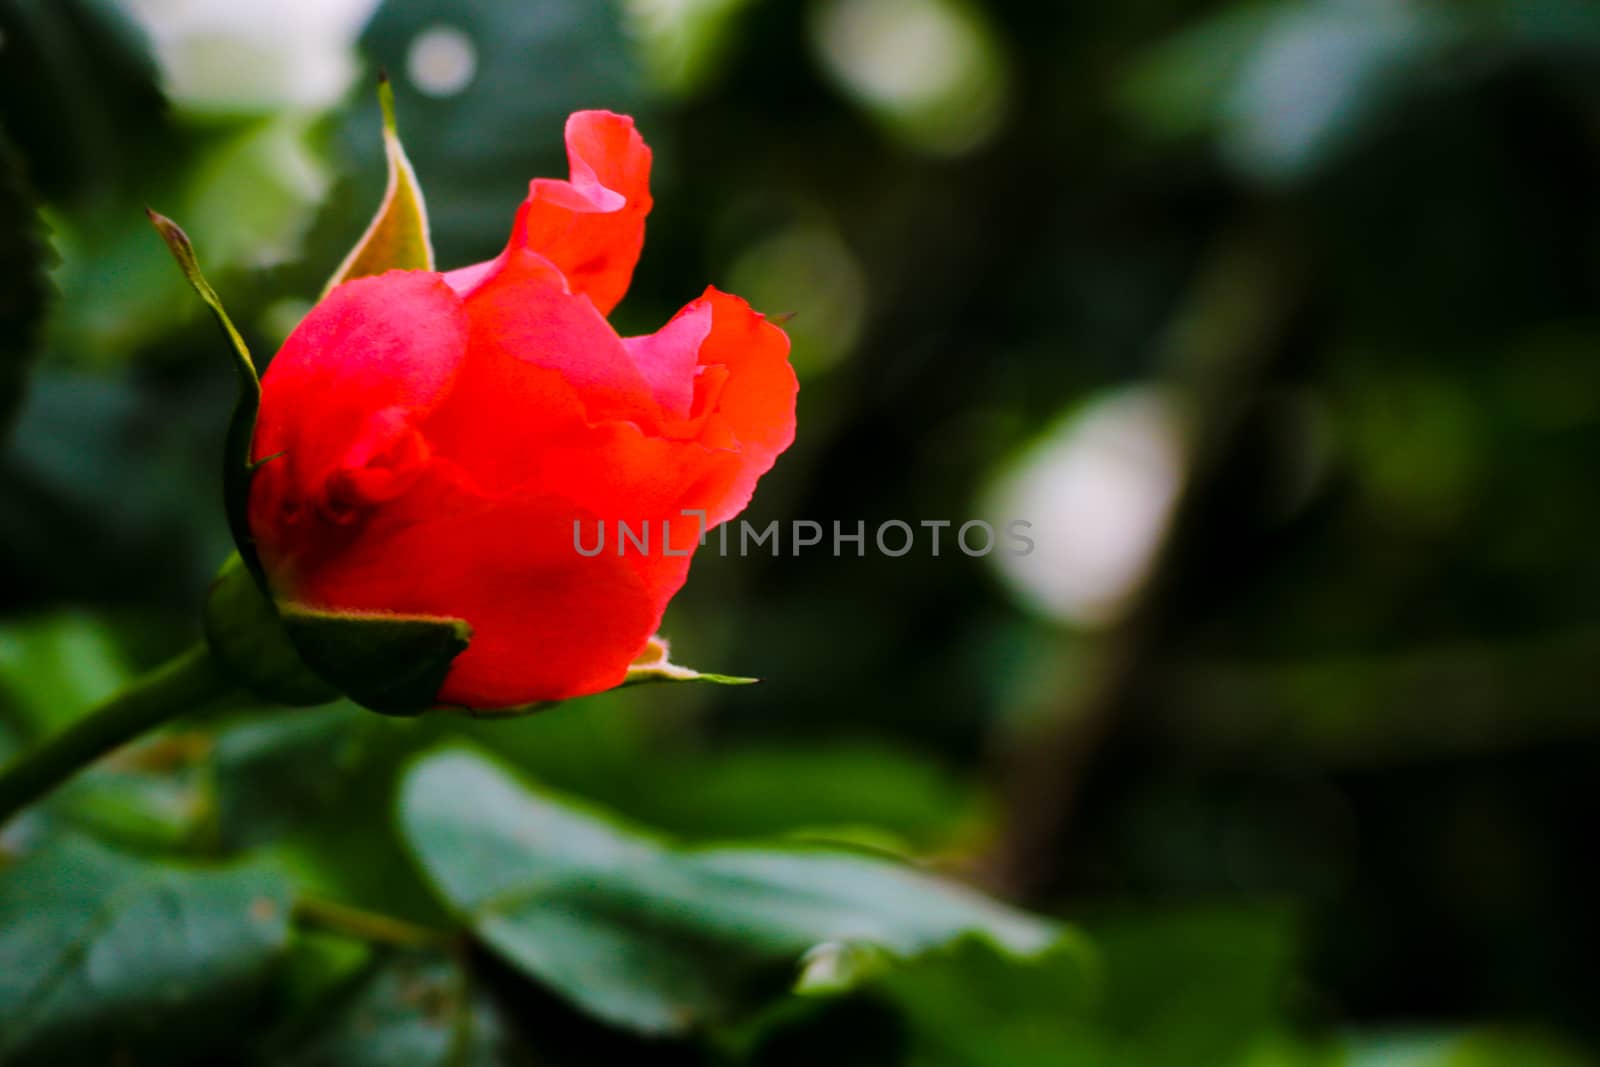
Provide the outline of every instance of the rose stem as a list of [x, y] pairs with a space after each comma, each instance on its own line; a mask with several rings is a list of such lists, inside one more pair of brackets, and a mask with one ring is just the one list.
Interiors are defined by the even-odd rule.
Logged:
[[135, 680], [32, 751], [20, 755], [0, 773], [0, 825], [83, 768], [145, 732], [183, 714], [202, 708], [238, 691], [233, 680], [214, 659], [203, 642], [155, 668]]

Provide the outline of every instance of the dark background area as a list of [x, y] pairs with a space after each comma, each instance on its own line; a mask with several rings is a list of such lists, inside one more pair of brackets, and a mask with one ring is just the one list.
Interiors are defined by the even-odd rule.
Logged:
[[[1351, 1064], [1577, 1064], [1600, 1047], [1594, 832], [1600, 684], [1600, 7], [1577, 1], [967, 4], [952, 0], [641, 3], [384, 0], [360, 34], [294, 44], [295, 4], [277, 15], [277, 47], [245, 16], [214, 20], [264, 53], [180, 85], [181, 49], [109, 1], [0, 1], [0, 412], [12, 419], [0, 460], [0, 713], [17, 745], [65, 720], [127, 673], [192, 641], [207, 580], [228, 550], [216, 458], [233, 390], [228, 355], [142, 216], [145, 203], [179, 219], [259, 358], [274, 349], [364, 225], [383, 183], [372, 73], [388, 68], [445, 267], [493, 255], [530, 176], [564, 174], [560, 123], [582, 106], [631, 112], [656, 153], [653, 215], [634, 287], [613, 318], [624, 334], [650, 331], [710, 283], [787, 313], [801, 385], [798, 442], [764, 481], [748, 519], [867, 525], [865, 557], [816, 549], [699, 560], [664, 627], [685, 662], [765, 679], [757, 689], [607, 694], [518, 723], [430, 725], [476, 738], [540, 779], [691, 839], [800, 832], [891, 847], [1089, 931], [1124, 984], [1119, 1033], [1144, 1034], [1179, 1016], [1161, 1052], [1130, 1043], [1108, 1064], [1299, 1064], [1332, 1047]], [[347, 709], [331, 728], [361, 732], [360, 759], [283, 746], [288, 774], [224, 766], [226, 736], [137, 801], [84, 795], [76, 817], [135, 849], [229, 855], [277, 849], [346, 897], [403, 914], [426, 910], [359, 819], [416, 737]], [[880, 522], [1028, 518], [1040, 550], [1023, 561], [929, 547], [892, 559], [870, 545]], [[849, 1000], [766, 1040], [774, 1063], [818, 1033], [903, 1044], [909, 1023]], [[1004, 1046], [1000, 1017], [970, 1024], [979, 1062], [1056, 1062]], [[304, 101], [321, 48], [351, 63], [350, 89]], [[227, 70], [279, 73], [258, 99], [230, 99]], [[1248, 1025], [1208, 998], [1265, 986]], [[442, 26], [472, 54], [416, 52]], [[1007, 1009], [1030, 1012], [1027, 981], [1002, 979]], [[1224, 1053], [1205, 1043], [1228, 1030], [1261, 1036]]]

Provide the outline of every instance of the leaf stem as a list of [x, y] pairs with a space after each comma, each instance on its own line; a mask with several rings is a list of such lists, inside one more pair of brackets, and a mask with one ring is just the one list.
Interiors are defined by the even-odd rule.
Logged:
[[452, 938], [447, 932], [420, 926], [397, 918], [314, 896], [301, 895], [294, 904], [294, 917], [300, 922], [369, 942], [405, 948], [440, 947], [449, 944]]
[[237, 691], [232, 677], [217, 663], [203, 642], [138, 678], [32, 751], [22, 754], [0, 773], [0, 824], [39, 799], [80, 770], [147, 731], [181, 715], [206, 707]]

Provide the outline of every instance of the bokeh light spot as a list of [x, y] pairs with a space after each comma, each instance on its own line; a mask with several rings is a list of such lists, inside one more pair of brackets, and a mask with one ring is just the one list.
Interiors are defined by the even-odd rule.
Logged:
[[834, 229], [823, 222], [803, 222], [780, 230], [741, 253], [730, 271], [731, 289], [749, 299], [754, 307], [770, 315], [793, 312], [795, 317], [784, 325], [792, 340], [792, 362], [802, 379], [826, 370], [848, 356], [859, 337], [868, 300], [865, 270]]
[[645, 66], [658, 87], [672, 94], [688, 95], [704, 87], [715, 74], [732, 41], [735, 16], [747, 5], [747, 0], [624, 0], [623, 11], [626, 29], [639, 45]]
[[478, 56], [476, 47], [466, 33], [454, 27], [440, 25], [427, 28], [414, 39], [407, 55], [407, 71], [410, 81], [420, 92], [437, 97], [447, 97], [459, 94], [469, 86], [477, 71]]
[[1102, 396], [1068, 417], [1003, 471], [993, 486], [984, 510], [998, 528], [1017, 520], [1030, 522], [1034, 549], [1024, 556], [1002, 551], [988, 557], [1025, 603], [1051, 618], [1088, 627], [1103, 626], [1118, 620], [1154, 562], [1182, 484], [1184, 468], [1183, 428], [1175, 402], [1157, 387], [1135, 387]]
[[939, 154], [958, 154], [980, 145], [997, 129], [1004, 116], [1007, 94], [1007, 65], [993, 33], [977, 11], [951, 0], [826, 0], [814, 9], [812, 35], [825, 70], [872, 114], [911, 145]]

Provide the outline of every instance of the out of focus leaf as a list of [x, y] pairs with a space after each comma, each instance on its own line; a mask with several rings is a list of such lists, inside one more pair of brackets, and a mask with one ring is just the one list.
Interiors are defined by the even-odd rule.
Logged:
[[1131, 913], [1087, 928], [1104, 961], [1104, 990], [1096, 1024], [1098, 1046], [1105, 1049], [1105, 1059], [1086, 1062], [1136, 1062], [1142, 1067], [1192, 1067], [1200, 1062], [1215, 1067], [1245, 1063], [1286, 1020], [1296, 932], [1292, 918], [1279, 909], [1263, 908]]
[[172, 126], [142, 34], [123, 14], [115, 0], [16, 0], [0, 5], [0, 38], [4, 43], [4, 60], [0, 64], [0, 120], [28, 166], [28, 176], [49, 208], [47, 215], [62, 262], [53, 279], [62, 294], [43, 339], [48, 356], [63, 354], [80, 365], [105, 365], [128, 358], [131, 345], [176, 322], [185, 308], [173, 298], [180, 288], [171, 276], [154, 270], [160, 248], [150, 248], [138, 207], [169, 187], [170, 175], [186, 156], [182, 135]]
[[24, 184], [20, 159], [0, 126], [0, 263], [6, 266], [5, 284], [0, 287], [0, 441], [9, 427], [19, 401], [29, 361], [51, 289], [45, 272], [51, 255], [43, 237], [33, 201]]
[[346, 788], [365, 751], [367, 740], [379, 721], [369, 713], [345, 702], [331, 707], [285, 713], [280, 710], [224, 727], [218, 734], [213, 751], [220, 837], [228, 847], [248, 847], [263, 843], [308, 820], [325, 816]]
[[[247, 818], [223, 827], [223, 834], [238, 833], [249, 839], [267, 839], [262, 855], [291, 875], [297, 886], [316, 895], [430, 927], [446, 926], [449, 918], [411, 859], [394, 819], [394, 796], [400, 769], [436, 741], [444, 717], [395, 718], [359, 712], [367, 723], [333, 774], [329, 793], [316, 788], [314, 802], [329, 807], [315, 814], [298, 804], [314, 800], [304, 787], [281, 782], [275, 791], [255, 793]], [[299, 743], [314, 744], [310, 731], [270, 756], [260, 773], [270, 775], [269, 764], [290, 775], [296, 749], [312, 760], [311, 771], [330, 770], [325, 755], [312, 756]], [[333, 731], [334, 716], [325, 723]], [[329, 736], [336, 748], [343, 745]]]
[[173, 849], [189, 845], [210, 829], [213, 813], [210, 791], [196, 757], [205, 740], [195, 734], [155, 738], [123, 751], [105, 763], [80, 773], [53, 793], [35, 812], [61, 817], [71, 825], [100, 839], [136, 849]]
[[[1094, 1047], [1093, 1005], [1098, 993], [1096, 972], [1083, 953], [1065, 945], [1032, 959], [1018, 960], [977, 939], [967, 939], [880, 973], [847, 997], [790, 1003], [732, 1039], [751, 1064], [795, 1064], [825, 1058], [832, 1063], [852, 1064], [913, 1063], [930, 1067], [1095, 1067], [1138, 1061], [1090, 1057], [1105, 1050]], [[853, 1049], [840, 1060], [827, 1051], [842, 1028], [878, 1036], [865, 1042], [865, 1057]]]
[[[538, 1060], [531, 1058], [487, 995], [475, 987], [462, 958], [431, 950], [388, 949], [370, 950], [356, 968], [346, 970], [335, 985], [320, 984], [316, 1001], [267, 1038], [261, 1062], [268, 1067], [496, 1067], [568, 1063], [540, 1046]], [[591, 1048], [580, 1062], [600, 1062]], [[321, 938], [301, 935], [295, 947]], [[318, 955], [327, 955], [327, 946], [315, 950]]]
[[1225, 101], [1223, 147], [1230, 160], [1249, 176], [1278, 181], [1303, 177], [1344, 147], [1384, 113], [1388, 96], [1408, 87], [1406, 74], [1449, 39], [1443, 24], [1418, 9], [1354, 0], [1326, 0], [1319, 4], [1293, 7], [1275, 21], [1259, 52], [1251, 57]]
[[105, 194], [142, 175], [141, 161], [164, 158], [170, 133], [155, 70], [139, 30], [125, 17], [114, 0], [12, 0], [0, 4], [0, 40], [4, 41], [4, 61], [0, 63], [0, 109], [9, 133], [30, 163], [31, 176], [44, 196], [53, 202]]
[[633, 801], [644, 801], [655, 791], [646, 773], [665, 747], [664, 733], [672, 727], [658, 707], [643, 708], [643, 701], [629, 701], [630, 691], [612, 691], [578, 701], [561, 703], [540, 714], [513, 719], [495, 720], [454, 717], [444, 720], [450, 731], [520, 769], [522, 773], [557, 789], [577, 793], [637, 817], [648, 818]]
[[687, 754], [650, 771], [651, 788], [638, 798], [637, 808], [653, 822], [671, 831], [700, 837], [754, 835], [870, 827], [878, 833], [898, 836], [918, 845], [932, 845], [946, 841], [978, 813], [976, 793], [934, 764], [893, 749], [861, 745], [769, 745], [695, 757]]
[[301, 926], [291, 940], [288, 954], [281, 967], [276, 992], [286, 1020], [282, 1033], [302, 1033], [297, 1020], [324, 1017], [330, 999], [351, 986], [369, 967], [381, 948], [343, 933], [325, 931], [312, 926]]
[[[0, 575], [0, 597], [13, 611], [18, 604], [150, 604], [170, 606], [174, 618], [193, 619], [196, 594], [232, 546], [216, 500], [207, 489], [215, 484], [221, 413], [229, 402], [224, 380], [160, 392], [131, 382], [114, 382], [40, 367], [6, 451], [0, 457]], [[153, 266], [178, 285], [172, 299], [198, 307], [138, 212], [140, 241], [160, 257]]]
[[258, 870], [185, 870], [140, 862], [85, 841], [68, 840], [36, 852], [0, 874], [0, 1060], [10, 1065], [108, 1060], [158, 1048], [163, 1062], [176, 1062], [210, 1048], [224, 1047], [259, 993], [266, 972], [288, 943], [289, 889], [279, 876]]
[[417, 860], [444, 898], [489, 947], [584, 1010], [621, 1027], [652, 1033], [678, 1033], [703, 1025], [793, 984], [800, 958], [823, 942], [862, 942], [910, 956], [978, 931], [1014, 952], [1038, 952], [1059, 938], [1058, 927], [891, 861], [848, 853], [760, 847], [682, 848], [558, 796], [528, 788], [486, 760], [462, 750], [428, 756], [408, 773], [403, 785], [400, 822]]
[[1511, 1067], [1591, 1067], [1596, 1061], [1559, 1042], [1541, 1034], [1508, 1030], [1485, 1030], [1471, 1033], [1396, 1033], [1355, 1036], [1348, 1041], [1345, 1067]]
[[1135, 67], [1124, 87], [1124, 99], [1147, 125], [1162, 133], [1188, 135], [1207, 130], [1217, 132], [1224, 156], [1247, 176], [1272, 182], [1302, 179], [1340, 151], [1387, 110], [1392, 96], [1410, 84], [1404, 76], [1453, 39], [1449, 22], [1415, 8], [1356, 0], [1319, 0], [1315, 3], [1264, 7], [1230, 7], [1159, 47]]
[[627, 26], [655, 85], [674, 95], [692, 96], [713, 80], [736, 38], [738, 17], [748, 0], [691, 0], [687, 3], [658, 0], [625, 0], [623, 11]]
[[[81, 210], [49, 214], [63, 262], [55, 277], [61, 291], [60, 309], [46, 334], [48, 356], [73, 367], [106, 370], [142, 355], [200, 317], [200, 307], [186, 295], [182, 277], [172, 271], [160, 243], [152, 242], [142, 208], [151, 201], [186, 225], [199, 246], [208, 276], [228, 295], [228, 304], [243, 323], [253, 320], [263, 304], [284, 293], [280, 278], [262, 284], [259, 272], [293, 261], [332, 182], [321, 148], [322, 132], [308, 116], [292, 116], [221, 129], [215, 137], [173, 152], [188, 163], [181, 179], [151, 180], [129, 196], [98, 201]], [[257, 283], [239, 285], [234, 271]]]
[[435, 1067], [458, 1063], [470, 1036], [466, 1014], [470, 1009], [465, 976], [457, 964], [439, 954], [395, 953], [375, 960], [344, 988], [331, 993], [316, 1018], [302, 1021], [295, 1034], [279, 1039], [267, 1063], [287, 1067]]
[[932, 760], [905, 748], [855, 742], [747, 743], [709, 750], [684, 735], [683, 724], [665, 716], [658, 700], [642, 701], [626, 693], [604, 694], [513, 721], [453, 719], [449, 726], [548, 786], [590, 797], [628, 817], [689, 838], [728, 838], [805, 832], [833, 836], [868, 828], [880, 838], [929, 848], [947, 844], [981, 816], [976, 786]]
[[1148, 130], [1168, 137], [1195, 136], [1212, 131], [1220, 120], [1229, 88], [1260, 43], [1271, 22], [1269, 11], [1253, 6], [1229, 8], [1146, 50], [1130, 65], [1119, 88], [1120, 103]]
[[829, 1051], [847, 1019], [861, 1027], [863, 1010], [874, 1009], [873, 1028], [892, 1037], [893, 1053], [843, 1063], [903, 1062], [930, 1067], [1333, 1067], [1337, 1060], [1317, 1042], [1287, 1040], [1284, 989], [1290, 930], [1278, 916], [1241, 911], [1172, 915], [1140, 915], [1089, 931], [1095, 950], [1091, 963], [1068, 944], [1032, 959], [1016, 959], [975, 938], [880, 972], [844, 997], [789, 1004], [735, 1038], [760, 1065], [836, 1061]]
[[322, 151], [323, 133], [306, 114], [291, 114], [248, 125], [206, 146], [186, 178], [183, 200], [172, 209], [195, 234], [203, 235], [206, 261], [218, 267], [270, 268], [289, 263], [299, 254], [300, 244], [333, 180]]
[[75, 719], [82, 711], [116, 691], [131, 676], [122, 652], [106, 624], [78, 614], [61, 614], [0, 627], [0, 716], [7, 726], [28, 739], [46, 736]]
[[949, 950], [885, 973], [868, 991], [890, 999], [900, 1008], [917, 1063], [1031, 1067], [1046, 1067], [1051, 1064], [1088, 1064], [1088, 1019], [1096, 975], [1086, 968], [1082, 953], [1062, 948], [1033, 961], [1020, 962], [995, 952], [992, 947], [968, 939]]

